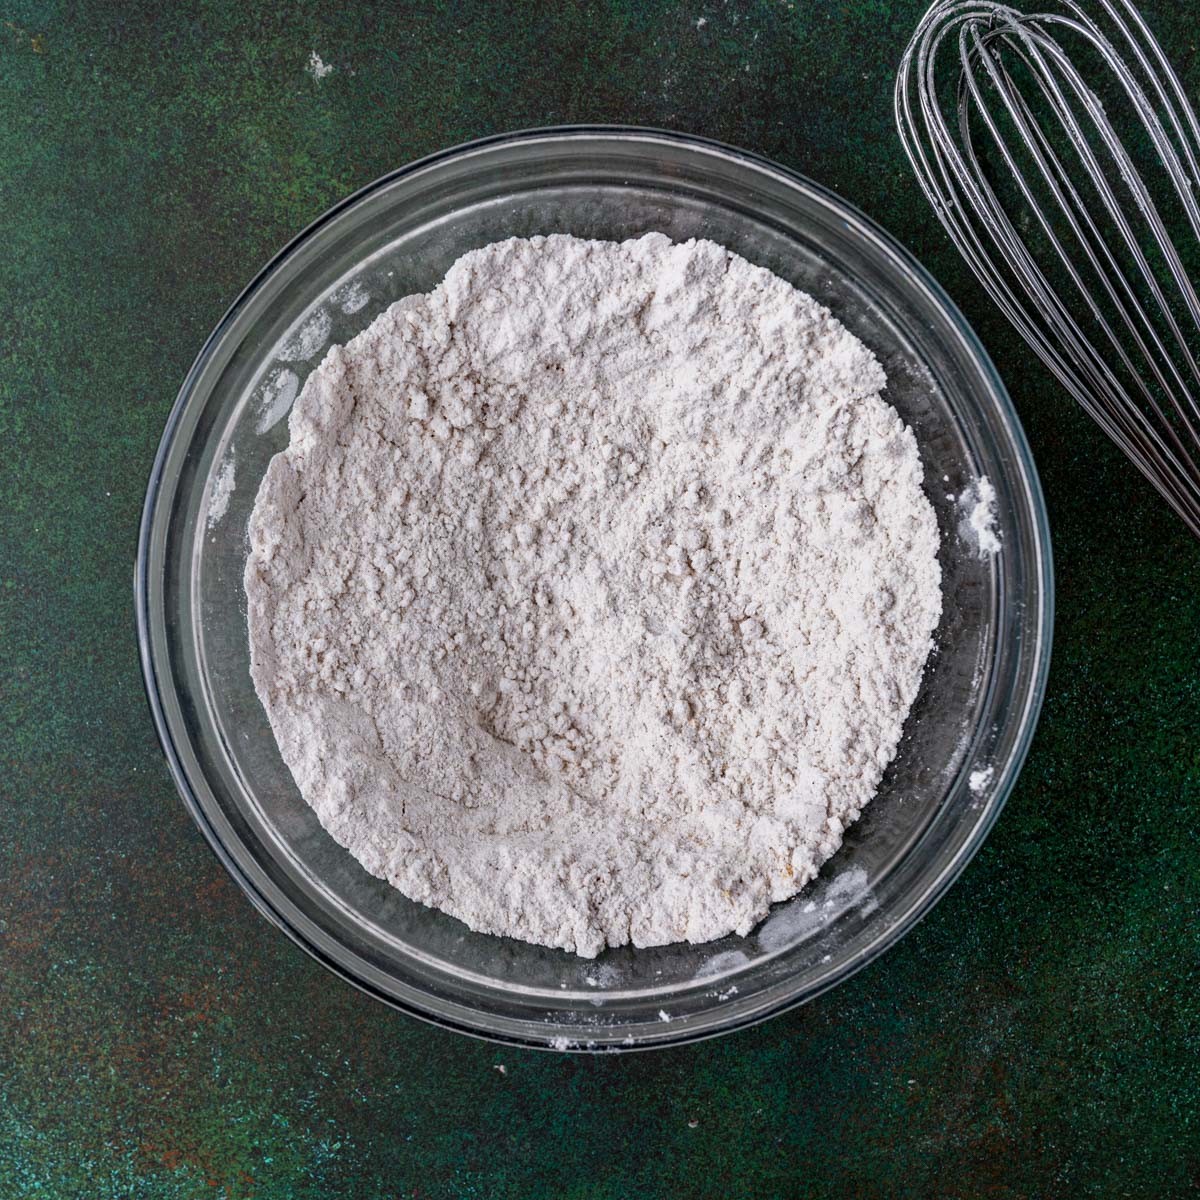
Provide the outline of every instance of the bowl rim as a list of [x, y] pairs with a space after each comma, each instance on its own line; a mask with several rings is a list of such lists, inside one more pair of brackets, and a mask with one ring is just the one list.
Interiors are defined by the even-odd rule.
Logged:
[[[1011, 793], [1029, 751], [1045, 695], [1053, 640], [1054, 576], [1048, 516], [1038, 473], [1022, 424], [1004, 384], [984, 346], [954, 301], [910, 250], [864, 212], [827, 187], [764, 156], [710, 138], [653, 127], [618, 124], [577, 124], [526, 128], [462, 142], [411, 161], [383, 175], [339, 200], [284, 244], [253, 276], [214, 326], [186, 374], [169, 413], [153, 461], [140, 520], [133, 581], [135, 623], [144, 692], [176, 791], [214, 853], [260, 914], [329, 972], [392, 1008], [429, 1023], [487, 1041], [527, 1048], [597, 1053], [653, 1049], [698, 1041], [755, 1025], [831, 990], [883, 955], [913, 929], [943, 897], [982, 846]], [[986, 811], [938, 875], [893, 924], [834, 973], [800, 994], [785, 994], [769, 1004], [702, 1029], [664, 1026], [661, 1036], [631, 1044], [566, 1040], [561, 1035], [570, 1027], [539, 1024], [539, 1036], [524, 1037], [455, 1019], [442, 1009], [425, 1008], [374, 988], [324, 951], [287, 920], [267, 892], [256, 884], [224, 843], [201, 805], [183, 763], [165, 710], [151, 632], [153, 582], [149, 563], [153, 530], [163, 486], [165, 462], [200, 375], [238, 316], [269, 276], [335, 218], [370, 195], [436, 164], [481, 150], [535, 140], [576, 140], [589, 137], [668, 142], [720, 155], [778, 177], [791, 186], [807, 191], [837, 212], [906, 270], [943, 314], [990, 387], [1015, 450], [1015, 467], [1029, 500], [1033, 550], [1029, 572], [1037, 579], [1039, 604], [1032, 630], [1028, 689], [1010, 755]]]

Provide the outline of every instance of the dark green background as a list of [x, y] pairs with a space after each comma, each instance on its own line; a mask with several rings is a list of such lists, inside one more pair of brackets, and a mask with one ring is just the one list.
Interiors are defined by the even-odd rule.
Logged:
[[[223, 1], [198, 5], [0, 3], [0, 1067], [0, 1197], [704, 1197], [1181, 1195], [1200, 1183], [1196, 1078], [1200, 771], [1200, 549], [1023, 348], [973, 284], [914, 187], [891, 126], [893, 71], [921, 2], [430, 4], [389, 9]], [[988, 844], [947, 899], [899, 948], [834, 993], [764, 1026], [687, 1049], [598, 1060], [497, 1049], [394, 1014], [325, 974], [259, 917], [223, 873], [175, 797], [143, 702], [130, 605], [135, 532], [151, 458], [178, 384], [210, 328], [264, 259], [335, 200], [401, 163], [461, 140], [528, 125], [596, 121], [658, 125], [728, 140], [797, 168], [853, 200], [910, 246], [962, 305], [999, 365], [1029, 433], [1049, 501], [1059, 586], [1055, 655], [1042, 722], [1025, 772]], [[1166, 0], [1144, 5], [1193, 95], [1200, 87], [1195, 15]], [[313, 49], [334, 71], [319, 83], [304, 69]]]

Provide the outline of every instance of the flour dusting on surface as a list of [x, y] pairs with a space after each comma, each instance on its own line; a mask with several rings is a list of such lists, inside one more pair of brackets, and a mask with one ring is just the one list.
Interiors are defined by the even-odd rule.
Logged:
[[366, 288], [361, 282], [356, 280], [340, 289], [333, 295], [332, 299], [344, 314], [352, 314], [359, 311], [370, 302], [370, 294]]
[[260, 434], [266, 433], [287, 415], [299, 391], [299, 378], [292, 370], [281, 369], [274, 372], [263, 384], [257, 398], [258, 416], [255, 425], [256, 432]]
[[213, 528], [224, 518], [236, 486], [236, 472], [235, 453], [231, 448], [221, 464], [212, 484], [207, 510], [206, 523], [208, 528]]
[[974, 793], [979, 793], [985, 790], [991, 783], [994, 776], [994, 767], [988, 766], [971, 771], [968, 780], [969, 789]]
[[998, 553], [1001, 548], [1001, 542], [996, 530], [997, 514], [995, 489], [988, 476], [983, 475], [962, 492], [961, 501], [965, 511], [963, 533], [982, 556]]
[[860, 866], [843, 871], [828, 881], [818, 895], [802, 904], [798, 902], [775, 910], [758, 931], [757, 939], [762, 949], [768, 952], [785, 949], [803, 940], [824, 927], [847, 910], [858, 907], [864, 914], [869, 914], [877, 905], [865, 871]]
[[704, 961], [695, 973], [697, 978], [702, 978], [719, 975], [736, 970], [749, 965], [750, 959], [743, 951], [735, 950], [720, 953], [712, 956]]
[[306, 362], [312, 359], [325, 347], [332, 329], [332, 318], [328, 311], [323, 308], [317, 308], [284, 343], [279, 351], [279, 358], [288, 361]]
[[[463, 256], [433, 293], [402, 299], [312, 372], [290, 414], [290, 446], [271, 461], [254, 507], [246, 579], [253, 678], [285, 760], [323, 826], [373, 874], [472, 927], [593, 956], [606, 946], [701, 942], [750, 928], [814, 877], [877, 788], [918, 688], [941, 608], [936, 527], [913, 434], [879, 395], [886, 378], [874, 355], [812, 298], [709, 241], [678, 244], [654, 233], [622, 245], [560, 237], [509, 240]], [[773, 915], [759, 939], [786, 934]]]
[[314, 49], [310, 54], [306, 69], [313, 79], [319, 82], [325, 79], [334, 69], [332, 65], [325, 63]]

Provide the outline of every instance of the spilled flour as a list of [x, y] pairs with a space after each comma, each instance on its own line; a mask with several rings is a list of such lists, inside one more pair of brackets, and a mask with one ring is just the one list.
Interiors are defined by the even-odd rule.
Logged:
[[978, 478], [963, 493], [961, 501], [967, 511], [962, 524], [962, 531], [969, 543], [975, 547], [981, 557], [998, 553], [1002, 547], [997, 531], [996, 490], [987, 475]]
[[208, 528], [213, 528], [224, 518], [236, 487], [236, 465], [235, 452], [231, 448], [222, 462], [213, 482], [208, 503], [206, 521]]
[[619, 245], [560, 236], [503, 242], [463, 256], [433, 293], [401, 299], [345, 347], [333, 347], [307, 381], [290, 415], [290, 445], [269, 464], [252, 517], [246, 579], [253, 678], [287, 765], [324, 827], [372, 873], [474, 928], [595, 956], [605, 945], [701, 942], [750, 927], [813, 878], [877, 788], [918, 688], [940, 610], [937, 532], [913, 436], [879, 394], [885, 375], [873, 355], [814, 300], [715, 244], [650, 235]]

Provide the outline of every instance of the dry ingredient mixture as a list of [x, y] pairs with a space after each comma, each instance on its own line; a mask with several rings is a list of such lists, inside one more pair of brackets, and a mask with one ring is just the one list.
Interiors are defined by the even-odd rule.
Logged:
[[811, 880], [876, 790], [919, 685], [941, 608], [937, 531], [912, 433], [879, 395], [886, 377], [870, 351], [809, 296], [715, 244], [650, 235], [620, 244], [556, 237], [508, 240], [465, 255], [432, 293], [401, 299], [345, 347], [334, 347], [307, 381], [290, 417], [290, 445], [270, 463], [252, 515], [246, 577], [253, 678], [287, 765], [324, 827], [371, 872], [475, 928], [593, 956], [607, 945], [706, 941], [751, 926]]

